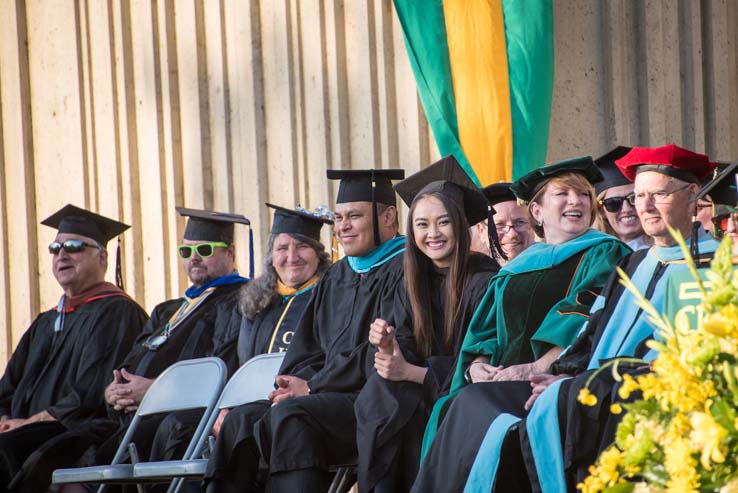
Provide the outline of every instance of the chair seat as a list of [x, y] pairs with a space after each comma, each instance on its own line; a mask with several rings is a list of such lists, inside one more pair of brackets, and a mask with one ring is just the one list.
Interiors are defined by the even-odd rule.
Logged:
[[129, 464], [118, 464], [114, 465], [97, 466], [68, 469], [61, 469], [53, 471], [53, 484], [82, 483], [109, 482], [132, 482], [133, 478], [133, 465]]
[[145, 480], [161, 478], [164, 479], [169, 479], [173, 477], [201, 477], [205, 474], [207, 463], [207, 459], [194, 459], [190, 460], [181, 460], [139, 463], [134, 466], [133, 473], [133, 477], [139, 480]]

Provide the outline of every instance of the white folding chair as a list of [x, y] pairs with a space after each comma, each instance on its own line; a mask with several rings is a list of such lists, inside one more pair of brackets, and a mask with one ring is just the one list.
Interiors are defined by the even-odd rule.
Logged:
[[[227, 370], [223, 361], [216, 357], [208, 357], [177, 362], [165, 370], [153, 383], [146, 393], [135, 414], [110, 465], [55, 470], [53, 474], [53, 484], [86, 483], [101, 483], [98, 493], [102, 493], [107, 483], [126, 484], [139, 483], [133, 476], [134, 464], [137, 460], [132, 438], [142, 418], [154, 414], [201, 408], [205, 409], [194, 435], [183, 457], [189, 459], [200, 441], [199, 440], [216, 409], [216, 403], [226, 380]], [[127, 450], [131, 452], [131, 464], [121, 464]]]
[[140, 482], [165, 482], [173, 478], [169, 491], [179, 491], [185, 479], [195, 479], [203, 477], [206, 469], [207, 459], [199, 459], [213, 425], [221, 409], [231, 408], [259, 400], [266, 399], [269, 392], [274, 389], [274, 379], [280, 368], [285, 353], [270, 353], [255, 356], [242, 365], [236, 373], [230, 378], [221, 394], [215, 409], [205, 427], [205, 431], [201, 434], [193, 451], [189, 458], [173, 461], [141, 462], [133, 465], [133, 477]]

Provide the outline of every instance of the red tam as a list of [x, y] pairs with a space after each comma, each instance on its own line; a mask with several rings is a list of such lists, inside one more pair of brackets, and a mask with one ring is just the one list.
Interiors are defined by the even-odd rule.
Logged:
[[634, 181], [636, 174], [643, 171], [655, 171], [687, 182], [700, 183], [712, 175], [717, 163], [712, 163], [706, 155], [697, 153], [672, 144], [656, 148], [635, 147], [623, 157], [614, 162], [629, 181]]

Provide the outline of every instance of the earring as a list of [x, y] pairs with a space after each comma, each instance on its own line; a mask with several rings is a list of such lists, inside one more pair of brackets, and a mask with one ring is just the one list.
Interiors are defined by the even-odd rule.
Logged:
[[542, 220], [538, 220], [537, 223], [537, 224], [539, 227], [543, 225], [543, 224]]

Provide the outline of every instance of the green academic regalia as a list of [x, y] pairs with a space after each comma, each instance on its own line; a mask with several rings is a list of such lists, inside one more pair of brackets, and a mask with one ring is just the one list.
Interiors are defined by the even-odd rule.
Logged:
[[[612, 236], [590, 229], [579, 237], [559, 245], [539, 243], [530, 247], [501, 270], [493, 279], [472, 320], [463, 343], [449, 395], [440, 399], [434, 407], [424, 438], [423, 455], [427, 453], [450, 399], [467, 385], [463, 375], [472, 360], [478, 355], [490, 355], [490, 364], [507, 366], [531, 362], [543, 355], [554, 346], [566, 347], [573, 341], [578, 331], [587, 319], [591, 305], [619, 260], [630, 251], [624, 244]], [[422, 463], [419, 480], [412, 491], [423, 491], [423, 471], [433, 469]]]

